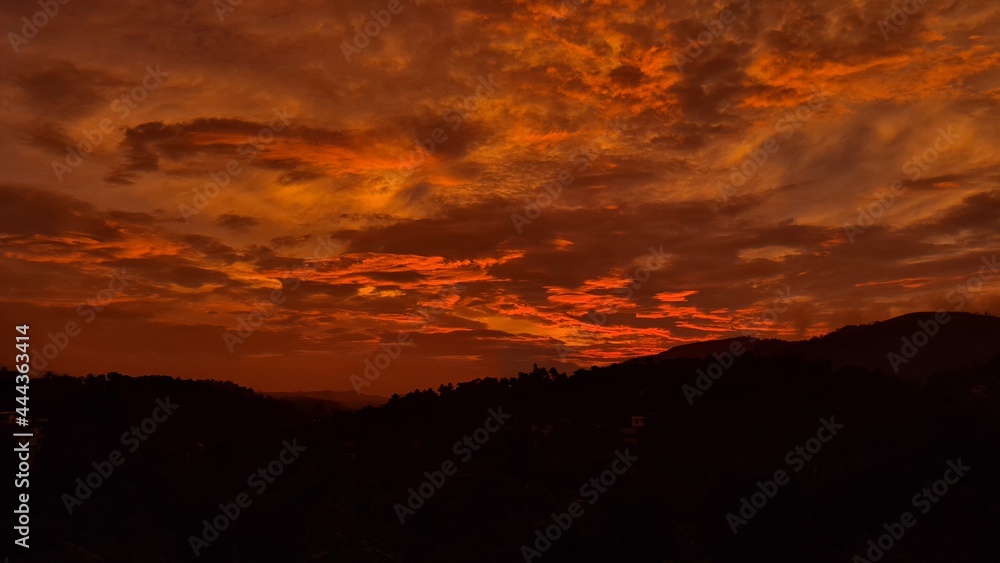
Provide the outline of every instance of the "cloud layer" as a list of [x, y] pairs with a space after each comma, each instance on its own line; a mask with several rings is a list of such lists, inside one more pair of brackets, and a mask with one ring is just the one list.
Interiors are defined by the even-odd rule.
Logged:
[[[508, 375], [536, 363], [572, 369], [655, 352], [680, 343], [752, 331], [788, 338], [808, 337], [848, 323], [868, 322], [911, 311], [955, 307], [946, 298], [1000, 248], [999, 48], [1000, 7], [984, 0], [963, 3], [821, 2], [612, 2], [402, 1], [385, 26], [373, 18], [390, 3], [318, 2], [214, 4], [177, 0], [153, 5], [116, 2], [67, 3], [40, 26], [33, 1], [5, 1], [0, 20], [8, 40], [3, 55], [2, 167], [3, 306], [13, 323], [31, 323], [39, 349], [73, 320], [83, 327], [45, 368], [75, 374], [112, 370], [229, 379], [266, 390], [341, 389], [403, 331], [413, 335], [410, 345], [364, 391], [384, 394], [488, 375]], [[1000, 285], [988, 283], [966, 292], [966, 311], [1000, 310]], [[222, 337], [256, 312], [261, 324], [231, 353]], [[117, 271], [136, 278], [108, 301], [97, 297]], [[90, 301], [103, 307], [90, 321], [78, 309]], [[766, 314], [783, 295], [789, 306], [778, 315]]]

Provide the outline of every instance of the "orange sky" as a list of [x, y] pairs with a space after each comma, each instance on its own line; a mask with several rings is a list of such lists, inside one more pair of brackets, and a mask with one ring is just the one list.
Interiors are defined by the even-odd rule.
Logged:
[[[7, 40], [2, 57], [2, 316], [7, 325], [30, 324], [40, 367], [74, 375], [110, 371], [228, 379], [263, 390], [347, 389], [379, 355], [399, 352], [362, 391], [381, 395], [485, 376], [509, 376], [536, 363], [570, 370], [660, 351], [680, 343], [747, 332], [794, 339], [917, 310], [952, 308], [947, 294], [974, 274], [998, 249], [1000, 73], [1000, 6], [988, 1], [936, 3], [893, 15], [892, 2], [746, 1], [723, 3], [603, 1], [583, 2], [402, 1], [384, 28], [372, 18], [390, 2], [244, 2], [223, 12], [209, 2], [70, 2], [43, 19], [35, 2], [6, 0], [0, 18]], [[1000, 311], [1000, 285], [965, 290], [967, 311]], [[354, 37], [367, 27], [378, 32], [366, 42]], [[254, 312], [254, 331], [239, 330]]]

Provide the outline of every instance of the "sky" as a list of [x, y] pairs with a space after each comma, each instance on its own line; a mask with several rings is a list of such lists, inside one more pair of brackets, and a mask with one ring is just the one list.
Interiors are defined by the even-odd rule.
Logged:
[[1000, 235], [1000, 48], [1000, 5], [989, 1], [741, 1], [737, 3], [626, 1], [232, 1], [103, 2], [2, 0], [0, 23], [6, 39], [0, 64], [0, 229], [3, 320], [10, 326], [30, 324], [33, 372], [154, 374], [231, 380], [262, 391], [351, 390], [384, 395], [488, 376], [505, 377], [541, 364], [568, 371], [654, 353], [684, 343], [748, 333], [794, 340], [919, 310], [1000, 311], [1000, 285], [991, 282]]

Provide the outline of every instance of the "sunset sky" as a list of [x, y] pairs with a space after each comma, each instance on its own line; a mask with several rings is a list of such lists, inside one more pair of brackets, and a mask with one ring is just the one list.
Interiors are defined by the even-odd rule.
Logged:
[[[989, 1], [907, 3], [871, 2], [780, 1], [714, 2], [571, 1], [261, 1], [71, 2], [47, 16], [37, 2], [4, 0], [0, 131], [3, 322], [30, 325], [34, 355], [64, 347], [38, 366], [61, 373], [151, 373], [230, 380], [262, 390], [351, 390], [350, 379], [407, 331], [410, 341], [364, 392], [384, 395], [485, 376], [511, 376], [536, 364], [571, 370], [658, 352], [677, 344], [750, 332], [794, 340], [918, 310], [957, 309], [946, 296], [978, 272], [1000, 247], [1000, 5]], [[966, 312], [1000, 311], [1000, 283], [967, 290]], [[234, 341], [242, 320], [261, 309], [258, 328]], [[73, 321], [79, 334], [60, 336]]]

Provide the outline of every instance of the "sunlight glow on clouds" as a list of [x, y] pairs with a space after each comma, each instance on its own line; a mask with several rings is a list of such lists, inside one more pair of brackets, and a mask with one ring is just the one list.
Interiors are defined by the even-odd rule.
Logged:
[[[74, 310], [122, 268], [139, 276], [49, 368], [75, 374], [105, 371], [227, 378], [266, 390], [349, 388], [347, 378], [379, 344], [412, 327], [413, 312], [452, 286], [463, 285], [396, 364], [367, 391], [384, 394], [488, 375], [511, 375], [536, 363], [568, 369], [656, 352], [683, 342], [733, 335], [787, 286], [796, 299], [765, 334], [795, 339], [908, 311], [947, 308], [943, 295], [1000, 244], [1000, 128], [999, 5], [982, 0], [952, 5], [929, 2], [885, 38], [878, 24], [892, 11], [890, 0], [831, 3], [804, 0], [739, 3], [587, 1], [574, 11], [559, 2], [413, 2], [348, 64], [338, 46], [375, 5], [307, 0], [277, 5], [244, 1], [220, 21], [210, 4], [178, 0], [164, 3], [72, 2], [28, 43], [3, 50], [2, 167], [3, 306], [11, 318], [48, 333], [78, 318]], [[228, 353], [221, 335], [291, 275], [302, 283], [234, 356]], [[593, 157], [520, 234], [510, 221], [583, 152]], [[896, 179], [907, 187], [852, 244], [843, 230]], [[189, 223], [178, 211], [234, 158], [242, 168]], [[106, 117], [115, 126], [62, 182], [51, 170]], [[151, 64], [170, 75], [122, 118], [108, 108], [136, 87]], [[675, 57], [726, 7], [740, 15], [679, 69]], [[662, 245], [672, 259], [626, 298], [620, 295], [651, 247]], [[939, 129], [952, 126], [957, 139], [914, 180], [905, 165], [933, 145]], [[773, 138], [778, 148], [723, 197], [718, 188]], [[239, 156], [282, 107], [290, 113], [289, 124], [245, 159]], [[0, 17], [4, 30], [18, 30], [35, 3], [9, 0]], [[970, 310], [1000, 310], [1000, 288], [987, 286], [971, 297]], [[336, 240], [332, 255], [301, 269], [322, 240]], [[608, 311], [603, 325], [586, 318], [594, 310]], [[563, 359], [555, 352], [561, 343], [577, 350]], [[607, 134], [616, 119], [625, 127], [620, 134]], [[485, 94], [482, 79], [490, 75], [496, 84]]]

